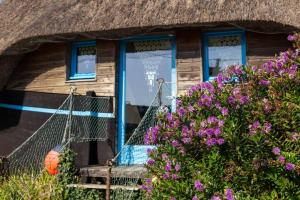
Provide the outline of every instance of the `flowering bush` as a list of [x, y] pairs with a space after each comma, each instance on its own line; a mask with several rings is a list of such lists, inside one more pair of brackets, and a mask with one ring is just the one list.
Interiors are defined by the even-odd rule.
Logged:
[[156, 145], [157, 149], [148, 151], [150, 158], [147, 163], [148, 175], [142, 187], [149, 199], [189, 199], [193, 200], [202, 199], [211, 199], [215, 200], [224, 199], [300, 199], [300, 77], [300, 73], [298, 69], [300, 65], [300, 35], [295, 34], [288, 37], [289, 41], [294, 41], [295, 49], [280, 53], [278, 57], [265, 63], [261, 66], [251, 66], [247, 67], [235, 66], [229, 67], [227, 71], [218, 75], [214, 81], [201, 83], [190, 88], [187, 94], [178, 98], [176, 112], [167, 114], [163, 113], [158, 116], [158, 125], [149, 129], [145, 137], [145, 143], [149, 145]]

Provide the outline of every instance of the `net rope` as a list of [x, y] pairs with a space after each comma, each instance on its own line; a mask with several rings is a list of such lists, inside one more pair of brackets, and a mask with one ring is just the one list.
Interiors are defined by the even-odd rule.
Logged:
[[10, 164], [10, 173], [14, 173], [23, 172], [24, 170], [38, 173], [43, 167], [45, 157], [49, 151], [55, 148], [61, 150], [72, 142], [100, 141], [104, 141], [108, 139], [109, 126], [111, 118], [106, 117], [106, 115], [113, 115], [109, 113], [110, 109], [110, 99], [105, 97], [94, 97], [79, 95], [72, 92], [50, 118], [36, 131], [24, 142], [17, 148], [7, 156]]
[[[105, 141], [108, 139], [111, 119], [107, 115], [111, 114], [111, 107], [110, 98], [100, 97], [91, 97], [81, 95], [71, 92], [71, 93], [53, 115], [31, 136], [8, 156], [10, 167], [10, 173], [18, 173], [29, 170], [32, 172], [39, 172], [43, 169], [45, 157], [50, 150], [59, 147], [61, 150], [72, 142], [101, 141]], [[148, 160], [147, 149], [154, 147], [144, 145], [144, 138], [146, 133], [149, 128], [155, 126], [157, 122], [157, 115], [161, 112], [171, 112], [174, 102], [174, 94], [171, 93], [172, 83], [165, 83], [161, 82], [159, 86], [152, 102], [145, 113], [140, 122], [122, 148], [112, 160], [117, 164], [113, 168], [119, 167], [124, 168], [131, 166], [136, 162], [140, 162], [137, 166], [142, 166]], [[125, 172], [116, 178], [111, 178], [111, 185], [137, 186], [144, 174], [136, 174], [132, 178]], [[134, 199], [137, 191], [126, 191], [122, 188], [117, 190], [111, 190], [111, 199]]]

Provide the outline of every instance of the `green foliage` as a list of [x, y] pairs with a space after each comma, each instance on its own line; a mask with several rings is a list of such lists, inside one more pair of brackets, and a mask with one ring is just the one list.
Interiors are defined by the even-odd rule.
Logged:
[[65, 149], [60, 156], [60, 164], [59, 169], [60, 173], [56, 176], [50, 175], [47, 171], [43, 170], [40, 174], [36, 175], [36, 173], [25, 173], [18, 175], [12, 175], [10, 176], [0, 184], [0, 200], [48, 200], [90, 200], [99, 199], [99, 192], [95, 190], [89, 190], [81, 188], [68, 188], [67, 185], [73, 183], [78, 183], [79, 179], [77, 175], [77, 170], [75, 167], [75, 153], [69, 149]]
[[61, 153], [59, 160], [60, 160], [59, 165], [59, 173], [57, 176], [59, 183], [63, 185], [63, 199], [78, 200], [90, 200], [99, 199], [99, 192], [96, 190], [91, 189], [75, 188], [71, 188], [65, 187], [69, 184], [72, 184], [79, 183], [79, 178], [77, 175], [77, 170], [75, 166], [75, 159], [76, 155], [71, 149], [67, 148]]
[[14, 175], [10, 176], [7, 180], [0, 184], [0, 199], [3, 200], [42, 200], [49, 200], [47, 199], [56, 200], [62, 200], [62, 192], [63, 188], [61, 186], [58, 182], [56, 177], [48, 174], [46, 171], [42, 171], [40, 175], [37, 176], [33, 174], [27, 173], [20, 175]]
[[289, 36], [289, 40], [296, 40], [296, 49], [283, 52], [277, 57], [260, 66], [250, 66], [246, 67], [236, 66], [229, 67], [227, 71], [219, 75], [214, 81], [202, 83], [193, 87], [177, 100], [177, 108], [175, 113], [161, 113], [158, 118], [158, 125], [149, 129], [145, 137], [145, 143], [151, 145], [157, 145], [156, 149], [149, 152], [150, 158], [146, 166], [148, 170], [148, 176], [142, 187], [149, 199], [191, 199], [195, 200], [200, 199], [243, 199], [261, 199], [265, 200], [278, 199], [300, 199], [300, 70], [300, 51], [299, 46], [300, 36], [297, 34]]
[[134, 191], [119, 189], [120, 190], [115, 190], [111, 191], [111, 194], [110, 199], [115, 200], [137, 200], [142, 199], [142, 197], [143, 193], [139, 190], [140, 191]]

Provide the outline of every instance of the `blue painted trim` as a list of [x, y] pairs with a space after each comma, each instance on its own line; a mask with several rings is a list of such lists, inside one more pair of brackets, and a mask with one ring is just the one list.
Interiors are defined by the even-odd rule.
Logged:
[[[123, 150], [121, 153], [119, 161], [120, 166], [121, 165], [128, 165], [145, 164], [149, 158], [147, 151], [149, 149], [155, 149], [156, 147], [157, 146], [143, 145], [124, 145]], [[137, 156], [136, 152], [140, 152], [139, 153]]]
[[242, 53], [242, 65], [246, 65], [246, 35], [244, 30], [228, 30], [230, 31], [211, 32], [207, 32], [203, 34], [203, 60], [203, 73], [204, 81], [208, 81], [214, 78], [215, 77], [209, 77], [209, 64], [208, 59], [209, 61], [208, 54], [208, 39], [209, 37], [228, 36], [232, 36], [237, 35], [241, 36], [241, 40], [242, 50], [241, 55]]
[[[17, 110], [25, 111], [36, 112], [45, 113], [54, 114], [54, 113], [63, 115], [67, 115], [71, 112], [68, 110], [61, 110], [46, 108], [37, 107], [18, 105], [10, 104], [0, 103], [0, 107], [3, 108]], [[88, 111], [72, 111], [72, 115], [77, 116], [88, 116], [100, 118], [115, 118], [114, 113], [104, 113]]]
[[73, 80], [84, 79], [95, 79], [96, 75], [96, 73], [89, 73], [87, 74], [75, 74], [69, 77], [69, 80]]
[[[172, 40], [172, 46], [171, 44], [172, 52], [172, 82], [176, 83], [176, 45], [175, 36], [173, 35], [156, 35], [154, 36], [141, 36], [129, 38], [124, 39], [120, 41], [120, 47], [119, 64], [120, 62], [119, 69], [119, 86], [118, 90], [119, 94], [118, 102], [118, 129], [117, 144], [117, 148], [118, 152], [121, 152], [123, 147], [125, 144], [125, 129], [124, 131], [125, 123], [125, 108], [126, 86], [126, 65], [125, 67], [126, 61], [126, 45], [128, 42], [139, 41], [163, 40]], [[124, 155], [120, 155], [120, 157], [118, 161], [119, 164], [122, 164], [124, 160]], [[172, 89], [173, 91], [174, 89], [174, 96], [176, 96], [176, 84], [173, 84]], [[174, 101], [174, 106], [172, 103], [172, 110], [174, 109], [175, 110], [176, 105], [176, 101]], [[125, 153], [127, 152], [125, 149]]]
[[86, 79], [93, 79], [96, 77], [96, 73], [77, 73], [77, 50], [79, 47], [92, 46], [96, 46], [96, 41], [85, 41], [83, 42], [77, 42], [72, 44], [71, 57], [71, 62], [70, 71], [69, 80]]
[[[125, 143], [125, 129], [124, 131], [125, 123], [125, 94], [126, 76], [125, 72], [126, 54], [126, 43], [123, 39], [123, 41], [120, 41], [120, 59], [119, 64], [120, 62], [119, 69], [119, 85], [118, 92], [119, 96], [118, 100], [118, 127], [117, 144], [117, 148], [118, 152], [121, 152], [122, 148]], [[122, 161], [120, 160], [118, 160], [118, 163]]]

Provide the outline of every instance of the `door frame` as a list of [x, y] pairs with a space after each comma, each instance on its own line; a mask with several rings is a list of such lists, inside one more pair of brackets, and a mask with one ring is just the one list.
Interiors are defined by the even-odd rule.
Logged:
[[[140, 36], [128, 38], [120, 40], [119, 68], [119, 72], [118, 95], [118, 114], [117, 145], [117, 149], [118, 153], [121, 152], [118, 159], [118, 164], [122, 165], [123, 164], [143, 164], [146, 160], [140, 160], [134, 161], [128, 160], [124, 160], [124, 155], [129, 153], [129, 151], [139, 150], [141, 151], [145, 151], [150, 147], [147, 145], [130, 145], [132, 148], [125, 150], [123, 155], [122, 149], [125, 144], [125, 109], [126, 87], [126, 46], [128, 42], [142, 41], [161, 40], [171, 40], [172, 61], [171, 62], [171, 79], [172, 83], [176, 83], [177, 78], [176, 69], [176, 40], [174, 35], [149, 35], [147, 36]], [[177, 84], [172, 84], [172, 96], [176, 96]]]

